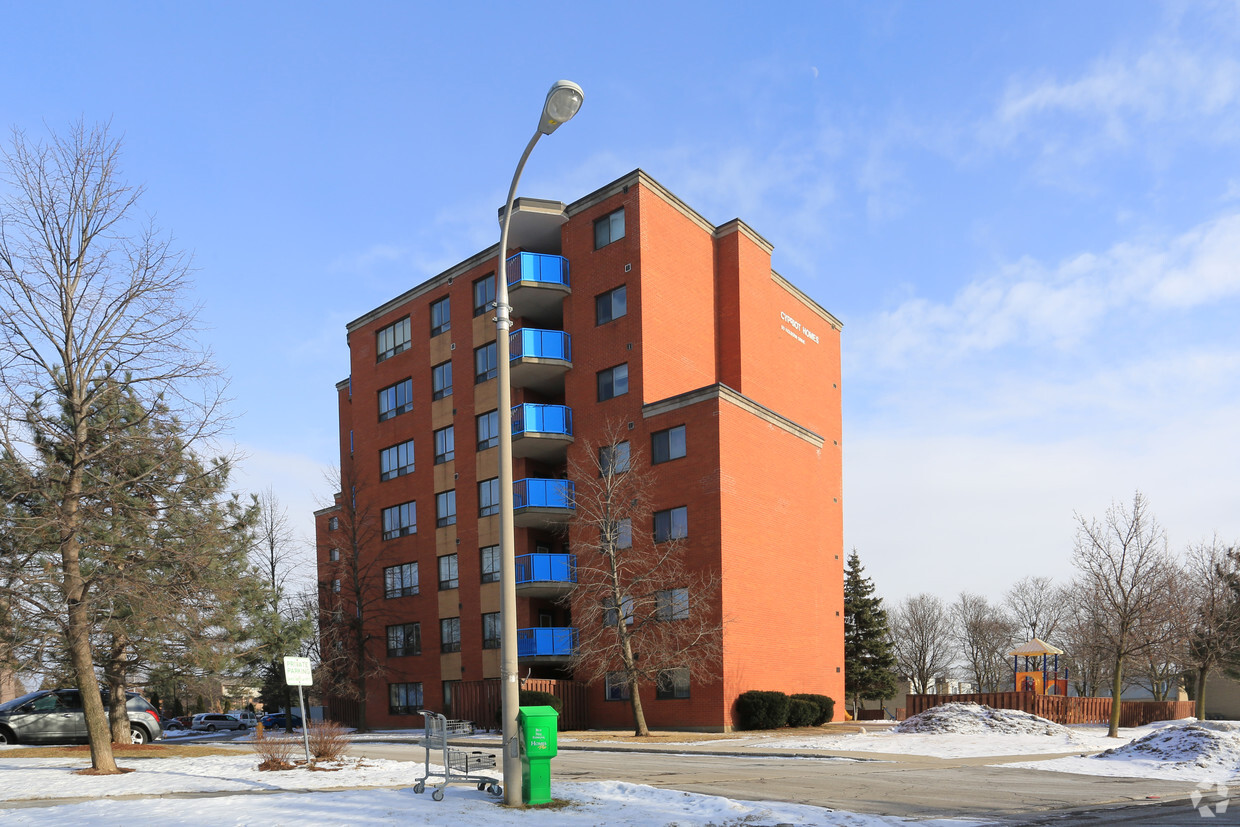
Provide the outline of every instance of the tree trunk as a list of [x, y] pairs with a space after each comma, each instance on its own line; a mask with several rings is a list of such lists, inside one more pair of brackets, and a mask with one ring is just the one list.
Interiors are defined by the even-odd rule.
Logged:
[[1195, 681], [1195, 695], [1194, 693], [1195, 707], [1194, 716], [1199, 720], [1205, 720], [1205, 700], [1206, 684], [1209, 668], [1205, 664], [1200, 664], [1196, 672]]
[[1116, 656], [1112, 681], [1112, 704], [1109, 722], [1108, 737], [1118, 737], [1118, 732], [1121, 708], [1123, 656]]
[[111, 742], [121, 744], [128, 744], [132, 742], [131, 730], [126, 706], [127, 680], [115, 652], [109, 659], [109, 666], [104, 671], [104, 677], [109, 693], [108, 711], [110, 722]]
[[626, 671], [629, 687], [631, 708], [633, 713], [635, 736], [641, 737], [650, 735], [645, 718], [640, 697], [638, 676], [635, 667], [635, 661], [630, 640], [623, 625], [625, 621], [622, 609], [617, 614], [618, 631], [621, 636], [622, 644], [622, 656]]

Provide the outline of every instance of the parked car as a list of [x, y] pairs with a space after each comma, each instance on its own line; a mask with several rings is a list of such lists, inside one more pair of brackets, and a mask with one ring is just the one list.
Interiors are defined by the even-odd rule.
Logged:
[[188, 728], [181, 722], [179, 718], [168, 718], [163, 720], [163, 727], [165, 732], [176, 731], [182, 731]]
[[220, 730], [244, 730], [248, 728], [245, 723], [232, 716], [220, 713], [204, 713], [193, 716], [191, 730], [213, 732]]
[[[0, 705], [0, 745], [22, 743], [84, 743], [88, 741], [85, 718], [79, 689], [57, 689], [32, 692]], [[158, 712], [138, 693], [128, 692], [126, 708], [130, 723], [132, 743], [144, 744], [162, 737], [163, 731]], [[105, 708], [108, 700], [105, 694], [104, 698]]]
[[243, 723], [249, 728], [253, 728], [257, 725], [258, 719], [254, 712], [241, 710], [243, 711], [230, 711], [225, 714], [236, 718]]
[[[271, 729], [280, 729], [285, 728], [285, 713], [273, 713], [264, 716], [261, 720], [264, 728]], [[294, 713], [291, 718], [293, 728], [301, 728], [303, 725], [302, 718]]]

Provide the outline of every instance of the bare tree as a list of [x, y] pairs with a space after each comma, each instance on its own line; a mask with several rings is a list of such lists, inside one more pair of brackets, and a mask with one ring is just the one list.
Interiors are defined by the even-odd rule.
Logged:
[[1112, 686], [1112, 707], [1108, 735], [1117, 738], [1125, 663], [1146, 654], [1179, 632], [1175, 619], [1176, 565], [1168, 552], [1165, 532], [1150, 512], [1144, 496], [1137, 491], [1129, 509], [1114, 503], [1107, 511], [1105, 521], [1089, 520], [1078, 514], [1074, 556], [1074, 563], [1080, 572], [1080, 592], [1086, 595], [1092, 614], [1090, 618], [1099, 643], [1109, 655]]
[[961, 662], [980, 692], [997, 692], [1009, 685], [1010, 669], [1005, 655], [1016, 642], [1019, 625], [1000, 607], [991, 603], [983, 596], [962, 592], [950, 608]]
[[[370, 682], [385, 674], [384, 662], [375, 654], [375, 648], [386, 646], [386, 640], [374, 641], [369, 629], [383, 622], [384, 603], [387, 598], [418, 594], [419, 587], [416, 563], [410, 569], [388, 573], [380, 562], [373, 548], [381, 539], [381, 520], [369, 505], [371, 497], [365, 495], [364, 486], [349, 467], [332, 484], [342, 493], [336, 495], [330, 524], [337, 526], [319, 541], [326, 546], [328, 566], [320, 572], [327, 578], [319, 582], [320, 673], [324, 694], [356, 702], [359, 710], [356, 729], [367, 730], [366, 707]], [[400, 641], [410, 655], [420, 650], [421, 639]]]
[[576, 481], [575, 514], [572, 525], [572, 546], [577, 552], [577, 582], [568, 597], [579, 636], [571, 665], [578, 676], [592, 682], [610, 675], [627, 687], [636, 736], [649, 735], [639, 693], [643, 684], [670, 688], [672, 683], [686, 679], [703, 683], [714, 682], [721, 656], [723, 623], [719, 603], [719, 572], [694, 570], [686, 564], [686, 526], [679, 524], [674, 513], [664, 524], [655, 520], [653, 533], [650, 498], [655, 479], [641, 452], [624, 441], [619, 426], [609, 424], [604, 443], [583, 445], [589, 460], [584, 464], [570, 459], [569, 474]]
[[109, 137], [107, 126], [89, 127], [79, 122], [65, 136], [53, 134], [47, 143], [32, 143], [18, 130], [3, 155], [9, 186], [0, 202], [0, 443], [10, 466], [6, 502], [37, 495], [48, 505], [10, 530], [56, 545], [57, 568], [48, 574], [58, 588], [68, 656], [81, 690], [95, 773], [116, 773], [107, 720], [93, 666], [91, 597], [83, 559], [83, 536], [102, 515], [115, 490], [86, 471], [123, 449], [126, 425], [97, 415], [101, 395], [118, 386], [148, 404], [159, 400], [191, 444], [217, 422], [218, 389], [209, 385], [215, 374], [208, 355], [194, 340], [195, 311], [184, 303], [189, 286], [187, 261], [152, 227], [135, 220], [141, 189], [123, 184], [119, 168], [120, 142]]
[[1194, 683], [1195, 718], [1204, 719], [1206, 686], [1209, 675], [1219, 666], [1240, 655], [1240, 597], [1233, 585], [1240, 580], [1240, 547], [1224, 545], [1216, 535], [1209, 541], [1190, 546], [1187, 551], [1187, 578], [1193, 591], [1188, 634], [1187, 661], [1192, 670]]
[[1070, 603], [1063, 590], [1055, 584], [1051, 578], [1044, 576], [1026, 576], [1012, 586], [1005, 595], [1005, 602], [1011, 615], [1029, 639], [1038, 638], [1053, 644], [1052, 638], [1067, 618]]
[[936, 680], [947, 675], [954, 661], [952, 624], [950, 614], [940, 598], [931, 594], [924, 593], [904, 599], [891, 614], [891, 627], [894, 647], [900, 671], [909, 682], [912, 693], [926, 693]]
[[1096, 620], [1106, 615], [1097, 605], [1098, 601], [1093, 593], [1084, 592], [1073, 596], [1068, 615], [1060, 628], [1059, 636], [1066, 653], [1064, 657], [1072, 685], [1080, 697], [1096, 697], [1109, 678], [1109, 661], [1104, 642], [1097, 627]]

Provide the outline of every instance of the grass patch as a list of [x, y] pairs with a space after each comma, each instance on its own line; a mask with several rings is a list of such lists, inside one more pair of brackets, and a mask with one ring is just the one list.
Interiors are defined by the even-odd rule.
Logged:
[[[139, 758], [188, 758], [209, 755], [238, 755], [238, 750], [186, 745], [169, 745], [157, 744], [129, 745], [113, 744], [113, 754], [118, 757]], [[0, 762], [7, 758], [71, 758], [82, 757], [89, 758], [90, 745], [38, 747], [17, 747], [0, 750]]]

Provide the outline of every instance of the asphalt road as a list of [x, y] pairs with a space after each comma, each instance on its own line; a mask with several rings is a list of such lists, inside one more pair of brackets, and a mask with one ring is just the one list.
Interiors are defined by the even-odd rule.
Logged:
[[[990, 766], [1005, 759], [940, 759], [915, 756], [885, 756], [883, 761], [840, 760], [823, 757], [722, 756], [677, 752], [562, 749], [552, 764], [552, 779], [587, 781], [613, 779], [679, 790], [753, 800], [773, 800], [814, 805], [862, 813], [900, 816], [905, 818], [966, 817], [1008, 824], [1106, 825], [1113, 824], [1202, 824], [1203, 819], [1187, 799], [1194, 786], [1187, 783], [1087, 776]], [[418, 745], [373, 743], [353, 746], [351, 754], [396, 760], [423, 761], [424, 751]], [[1210, 820], [1211, 824], [1237, 823], [1234, 811]]]

